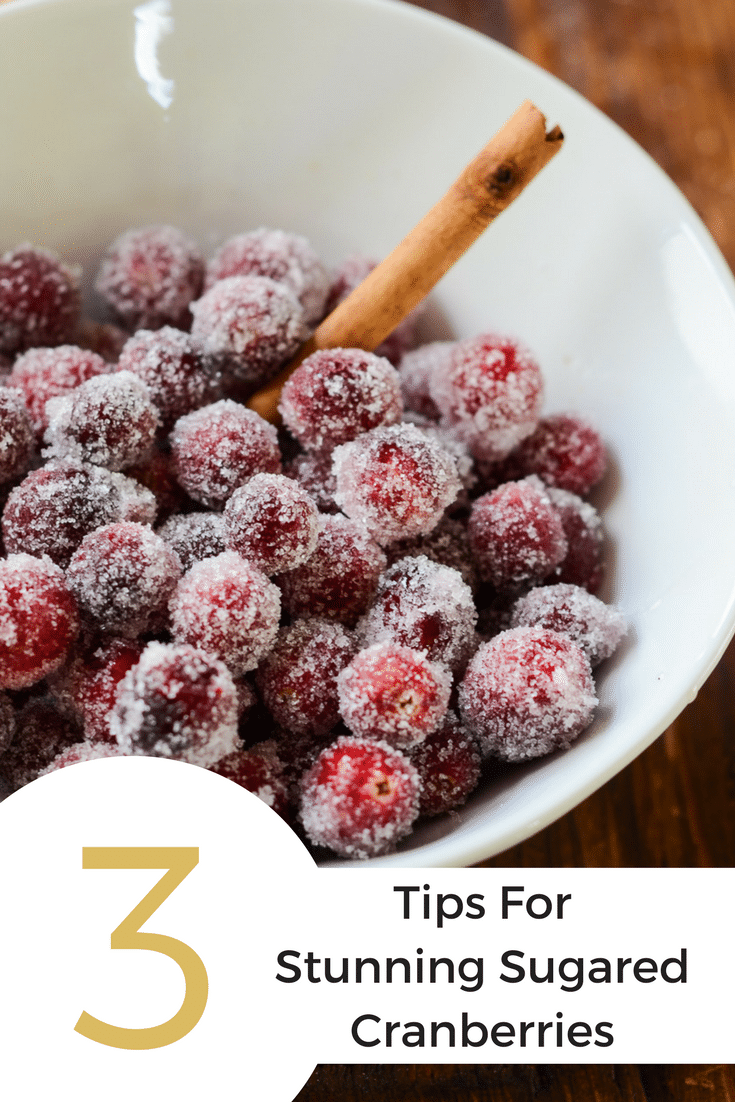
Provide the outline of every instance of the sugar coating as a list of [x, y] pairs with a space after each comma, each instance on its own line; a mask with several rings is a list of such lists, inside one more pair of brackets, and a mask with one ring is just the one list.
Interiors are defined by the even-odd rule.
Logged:
[[[344, 260], [334, 275], [326, 306], [326, 313], [331, 313], [370, 273], [378, 264], [377, 260], [358, 254], [353, 254]], [[417, 324], [424, 310], [424, 304], [420, 302], [398, 325], [393, 331], [375, 350], [376, 354], [386, 358], [396, 366], [401, 359], [417, 343]]]
[[305, 324], [312, 326], [319, 322], [324, 315], [327, 297], [330, 289], [330, 276], [308, 240], [303, 236], [279, 230], [262, 228], [234, 236], [224, 243], [207, 264], [205, 286], [206, 291], [217, 281], [236, 275], [253, 275], [264, 276], [285, 284], [302, 306]]
[[454, 713], [449, 711], [439, 728], [409, 750], [409, 756], [419, 773], [422, 783], [420, 806], [421, 815], [434, 816], [444, 813], [464, 804], [469, 794], [476, 788], [480, 778], [481, 766], [481, 756], [474, 738], [461, 724]]
[[338, 513], [339, 509], [334, 500], [334, 494], [336, 490], [336, 482], [332, 470], [332, 459], [331, 448], [323, 451], [315, 451], [300, 453], [284, 465], [284, 473], [299, 483], [314, 500], [320, 512], [327, 513]]
[[255, 475], [235, 490], [225, 505], [225, 537], [227, 548], [240, 554], [269, 576], [300, 566], [310, 558], [316, 546], [319, 528], [317, 507], [305, 490], [296, 482], [281, 474], [263, 473]]
[[80, 631], [76, 601], [65, 581], [63, 571], [48, 559], [37, 558], [26, 553], [12, 554], [0, 561], [0, 688], [20, 689], [35, 684], [62, 663]]
[[402, 358], [398, 367], [402, 392], [406, 408], [421, 414], [434, 421], [438, 420], [440, 416], [439, 410], [431, 395], [431, 379], [435, 373], [448, 370], [451, 360], [451, 353], [455, 345], [454, 341], [436, 341], [421, 346], [406, 353]]
[[191, 335], [169, 326], [157, 330], [139, 330], [126, 342], [119, 356], [118, 371], [132, 371], [146, 384], [153, 402], [159, 411], [163, 427], [168, 431], [179, 418], [217, 399], [218, 384], [216, 374], [202, 351]]
[[473, 505], [468, 525], [469, 542], [483, 580], [491, 582], [498, 589], [543, 579], [565, 558], [568, 546], [561, 521], [542, 483], [534, 475], [521, 481], [505, 483], [496, 490], [477, 499]]
[[349, 627], [353, 627], [372, 601], [376, 591], [379, 577], [386, 565], [386, 556], [362, 525], [339, 514], [319, 516], [319, 530], [316, 548], [306, 563], [279, 576], [277, 582], [282, 592], [284, 607], [292, 617], [312, 615], [339, 621]]
[[177, 514], [172, 516], [158, 529], [158, 533], [174, 551], [180, 560], [185, 572], [196, 562], [219, 555], [226, 550], [225, 537], [225, 520], [223, 514], [208, 512]]
[[44, 436], [46, 447], [43, 453], [46, 458], [69, 458], [118, 471], [143, 461], [151, 449], [160, 418], [144, 382], [127, 370], [116, 373], [98, 375], [81, 384], [68, 394], [50, 399], [46, 407], [47, 427]]
[[90, 654], [79, 654], [49, 680], [49, 689], [61, 708], [79, 719], [83, 727], [85, 738], [97, 742], [114, 743], [115, 739], [110, 729], [110, 716], [116, 700], [117, 689], [124, 676], [140, 659], [144, 646], [142, 642], [115, 638], [99, 646]]
[[392, 746], [404, 748], [419, 742], [438, 727], [447, 710], [451, 688], [451, 676], [443, 666], [429, 661], [424, 652], [391, 642], [381, 642], [362, 649], [342, 671], [337, 678], [340, 712], [348, 729], [357, 736], [384, 740]]
[[96, 353], [73, 345], [62, 345], [54, 348], [32, 348], [16, 360], [8, 379], [8, 386], [20, 390], [30, 413], [35, 432], [41, 437], [47, 426], [46, 404], [49, 399], [69, 392], [91, 378], [108, 372], [110, 368], [103, 358]]
[[134, 465], [126, 470], [126, 475], [134, 480], [152, 493], [155, 499], [156, 507], [155, 518], [160, 524], [171, 515], [192, 507], [193, 502], [176, 480], [169, 450], [156, 445], [142, 463]]
[[577, 643], [587, 656], [592, 667], [613, 654], [627, 630], [625, 618], [621, 611], [603, 602], [585, 589], [578, 586], [563, 583], [533, 589], [517, 601], [513, 609], [511, 625], [515, 627], [526, 625], [538, 625], [567, 635]]
[[223, 399], [180, 418], [175, 425], [170, 438], [174, 468], [180, 484], [194, 500], [213, 508], [222, 507], [234, 490], [254, 474], [262, 472], [277, 473], [282, 468], [276, 428], [256, 413], [229, 399]]
[[267, 277], [251, 276], [230, 276], [214, 284], [191, 308], [194, 319], [191, 332], [206, 353], [226, 376], [242, 386], [254, 389], [295, 353], [305, 335], [302, 307], [286, 286]]
[[453, 517], [444, 516], [430, 533], [407, 540], [401, 540], [387, 546], [385, 550], [389, 566], [406, 557], [423, 555], [434, 562], [450, 567], [460, 573], [464, 581], [474, 593], [477, 588], [479, 579], [476, 565], [472, 557], [465, 523]]
[[326, 846], [342, 856], [357, 858], [367, 858], [389, 852], [411, 829], [418, 814], [421, 783], [417, 770], [404, 754], [380, 741], [346, 737], [324, 750], [302, 780], [300, 817], [307, 835], [314, 844]]
[[197, 245], [177, 228], [165, 224], [129, 230], [115, 239], [108, 250], [95, 281], [95, 289], [128, 329], [155, 329], [165, 325], [186, 327], [188, 305], [200, 294], [204, 276], [204, 262]]
[[509, 761], [521, 761], [544, 755], [561, 748], [567, 748], [591, 722], [597, 702], [589, 661], [579, 646], [565, 635], [539, 627], [524, 627], [503, 632], [480, 647], [471, 660], [459, 690], [459, 707], [462, 720], [478, 738], [483, 753]]
[[290, 732], [323, 735], [332, 730], [339, 722], [339, 704], [337, 690], [337, 677], [351, 659], [355, 651], [355, 644], [351, 634], [341, 624], [321, 618], [298, 619], [294, 624], [281, 628], [274, 647], [258, 669], [256, 680], [262, 699], [276, 722]]
[[413, 425], [405, 423], [376, 429], [334, 449], [333, 465], [337, 486], [335, 499], [348, 516], [363, 523], [376, 541], [382, 545], [428, 532], [437, 524], [444, 511], [455, 499], [460, 488], [456, 465], [448, 452]]
[[34, 780], [60, 752], [80, 741], [81, 734], [74, 721], [65, 715], [47, 698], [29, 700], [16, 714], [16, 734], [13, 741], [0, 760], [0, 771], [13, 790], [20, 788]]
[[362, 647], [389, 641], [421, 651], [433, 662], [439, 662], [455, 671], [466, 662], [474, 646], [474, 631], [477, 620], [477, 614], [471, 590], [456, 570], [433, 561], [423, 555], [402, 558], [381, 575], [374, 603], [357, 625], [357, 637]]
[[72, 765], [99, 759], [124, 756], [124, 752], [117, 746], [109, 742], [102, 742], [91, 739], [85, 739], [84, 741], [76, 743], [63, 750], [43, 769], [39, 772], [38, 776], [43, 776]]
[[332, 448], [379, 426], [395, 424], [400, 420], [403, 406], [398, 374], [388, 359], [357, 349], [335, 349], [317, 351], [305, 359], [286, 382], [281, 395], [279, 410], [288, 429], [303, 447], [310, 449]]
[[28, 475], [10, 494], [3, 513], [2, 526], [6, 549], [11, 553], [24, 551], [37, 556], [47, 555], [60, 566], [66, 567], [85, 535], [102, 525], [129, 519], [144, 524], [153, 522], [157, 509], [153, 494], [125, 475], [74, 461], [54, 461]]
[[214, 656], [189, 645], [150, 642], [144, 650], [140, 660], [125, 676], [120, 685], [109, 725], [123, 754], [140, 754], [173, 758], [204, 767], [210, 767], [237, 747], [237, 694], [233, 680], [226, 666]]
[[278, 758], [277, 749], [271, 739], [245, 749], [240, 747], [222, 758], [211, 767], [212, 771], [230, 780], [251, 792], [279, 814], [285, 817], [288, 806], [288, 786], [283, 774], [283, 765]]
[[457, 342], [447, 369], [431, 374], [430, 394], [441, 414], [442, 423], [454, 429], [467, 444], [475, 457], [491, 462], [501, 459], [534, 430], [539, 419], [543, 392], [543, 381], [539, 367], [529, 351], [517, 342], [507, 338], [489, 334]]
[[548, 486], [547, 493], [560, 519], [568, 544], [567, 554], [550, 576], [555, 581], [581, 586], [594, 593], [602, 582], [603, 570], [602, 554], [603, 544], [603, 528], [601, 519], [594, 506], [568, 491]]
[[79, 286], [81, 271], [78, 267], [64, 264], [54, 252], [24, 243], [0, 257], [0, 353], [12, 355], [35, 346], [59, 346], [72, 338], [80, 312]]
[[280, 616], [280, 594], [278, 589], [262, 572], [235, 553], [230, 551], [194, 564], [181, 580], [170, 604], [172, 635], [177, 642], [188, 643], [222, 659], [235, 676], [254, 669], [271, 648], [277, 635]]
[[32, 457], [35, 445], [35, 436], [28, 410], [20, 394], [12, 390], [2, 388], [0, 392], [0, 483], [8, 482], [26, 471]]
[[180, 560], [167, 543], [148, 526], [127, 522], [117, 522], [99, 528], [86, 536], [72, 557], [66, 572], [67, 583], [77, 601], [81, 616], [89, 625], [105, 634], [115, 633], [121, 637], [132, 639], [146, 631], [165, 625], [168, 603], [182, 574]]
[[547, 484], [584, 497], [603, 476], [606, 470], [607, 460], [604, 444], [598, 432], [587, 421], [575, 414], [556, 414], [541, 419], [533, 433], [520, 444], [515, 459], [523, 475], [536, 474]]

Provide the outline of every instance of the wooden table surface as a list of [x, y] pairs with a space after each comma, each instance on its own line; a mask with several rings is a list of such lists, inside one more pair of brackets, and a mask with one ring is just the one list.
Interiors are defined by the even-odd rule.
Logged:
[[[707, 225], [731, 267], [735, 268], [735, 0], [410, 0], [418, 6], [459, 21], [506, 44], [571, 85], [625, 129], [675, 181]], [[484, 863], [488, 866], [735, 866], [735, 649], [732, 645], [696, 700], [648, 751], [574, 811], [523, 844]], [[431, 1066], [324, 1066], [318, 1067], [297, 1102], [432, 1102], [451, 1098], [461, 1102], [592, 1102], [735, 1102], [735, 1075], [732, 1066], [621, 1066], [505, 1067], [435, 1065]]]

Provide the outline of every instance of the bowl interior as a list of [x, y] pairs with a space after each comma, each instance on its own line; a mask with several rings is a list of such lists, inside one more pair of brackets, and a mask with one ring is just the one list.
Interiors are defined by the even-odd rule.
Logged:
[[597, 492], [609, 541], [605, 597], [621, 605], [632, 626], [623, 650], [599, 672], [600, 711], [593, 726], [570, 751], [498, 775], [460, 813], [423, 825], [396, 853], [371, 864], [462, 865], [502, 850], [535, 832], [581, 800], [645, 748], [693, 697], [725, 647], [735, 624], [735, 450], [727, 446], [735, 430], [735, 289], [729, 271], [698, 219], [679, 192], [634, 143], [578, 95], [513, 53], [463, 28], [392, 0], [156, 0], [136, 6], [131, 0], [17, 0], [0, 11], [0, 251], [26, 240], [55, 249], [93, 274], [105, 245], [124, 228], [158, 222], [178, 224], [210, 251], [232, 232], [267, 225], [305, 233], [329, 263], [355, 251], [382, 256], [404, 235], [522, 100], [531, 99], [566, 132], [565, 149], [444, 280], [433, 296], [433, 331], [463, 336], [491, 329], [519, 336], [537, 353], [547, 380], [547, 409], [581, 411], [598, 424], [609, 446], [613, 468]]

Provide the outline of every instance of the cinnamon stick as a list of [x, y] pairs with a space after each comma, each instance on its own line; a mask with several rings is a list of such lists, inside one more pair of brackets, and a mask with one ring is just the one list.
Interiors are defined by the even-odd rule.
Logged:
[[558, 125], [547, 133], [545, 117], [531, 102], [525, 101], [460, 175], [447, 192], [402, 241], [320, 325], [292, 361], [272, 381], [254, 395], [247, 404], [268, 421], [278, 421], [277, 409], [282, 387], [295, 368], [312, 352], [323, 348], [350, 347], [373, 351], [426, 295], [495, 218], [502, 213], [560, 149], [564, 138]]

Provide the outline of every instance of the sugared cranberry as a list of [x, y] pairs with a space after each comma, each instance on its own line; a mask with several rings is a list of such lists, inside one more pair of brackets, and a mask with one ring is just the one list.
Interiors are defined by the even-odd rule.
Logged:
[[68, 747], [55, 756], [47, 766], [40, 771], [39, 775], [45, 775], [67, 767], [73, 765], [99, 759], [124, 756], [123, 751], [115, 744], [90, 739], [86, 739]]
[[255, 668], [272, 646], [278, 630], [280, 611], [280, 591], [257, 569], [234, 552], [226, 552], [196, 564], [184, 575], [171, 602], [171, 629], [176, 640], [196, 646], [221, 658], [235, 676]]
[[290, 732], [323, 735], [333, 729], [339, 721], [339, 708], [337, 690], [337, 676], [354, 655], [354, 640], [340, 624], [319, 618], [307, 618], [281, 629], [275, 645], [258, 670], [257, 684], [265, 704], [278, 724]]
[[8, 379], [8, 386], [20, 390], [30, 413], [35, 432], [40, 438], [48, 425], [48, 418], [46, 412], [46, 402], [51, 398], [66, 394], [88, 380], [109, 371], [109, 365], [96, 353], [71, 345], [63, 345], [56, 348], [33, 348], [17, 359]]
[[413, 425], [402, 424], [375, 429], [334, 450], [334, 468], [337, 484], [336, 501], [348, 516], [363, 523], [380, 545], [429, 532], [438, 522], [444, 511], [455, 499], [460, 487], [455, 464], [448, 452]]
[[358, 624], [358, 638], [363, 646], [389, 641], [424, 652], [431, 662], [440, 662], [451, 670], [457, 670], [467, 661], [473, 647], [477, 614], [471, 592], [457, 571], [434, 562], [423, 556], [404, 558], [388, 569], [381, 577], [374, 603]]
[[206, 512], [208, 513], [192, 513], [172, 516], [158, 529], [158, 533], [168, 544], [179, 557], [184, 571], [189, 570], [195, 563], [220, 554], [227, 550], [225, 542], [225, 520], [223, 514]]
[[75, 333], [75, 341], [81, 348], [98, 354], [109, 364], [117, 363], [123, 348], [129, 337], [129, 333], [118, 326], [108, 322], [100, 322], [87, 318], [82, 318]]
[[262, 472], [275, 473], [280, 471], [281, 457], [275, 428], [256, 413], [231, 400], [225, 399], [195, 411], [177, 421], [171, 436], [173, 463], [179, 482], [191, 497], [209, 507], [221, 508], [234, 490], [254, 474]]
[[198, 345], [189, 334], [168, 326], [155, 331], [141, 329], [127, 341], [120, 355], [118, 370], [132, 372], [146, 384], [153, 402], [159, 411], [163, 429], [168, 431], [179, 418], [216, 400], [218, 384], [216, 376]]
[[48, 560], [21, 553], [9, 555], [7, 559], [0, 561], [0, 687], [18, 689], [32, 685], [57, 668], [65, 658], [78, 633], [79, 623], [76, 603], [60, 569]]
[[106, 469], [69, 461], [53, 462], [30, 474], [10, 494], [3, 513], [2, 523], [5, 545], [9, 553], [27, 552], [39, 556], [47, 555], [60, 566], [66, 567], [85, 535], [102, 525], [124, 520], [150, 524], [155, 517], [156, 503], [152, 494], [130, 478]]
[[80, 310], [79, 283], [80, 269], [63, 264], [53, 252], [26, 244], [18, 247], [0, 258], [0, 353], [11, 355], [36, 346], [56, 346], [70, 340], [77, 324]]
[[94, 287], [125, 326], [131, 330], [140, 328], [155, 329], [167, 325], [188, 328], [188, 306], [201, 292], [204, 275], [204, 262], [197, 246], [174, 226], [158, 225], [131, 230], [118, 237], [111, 245], [101, 265]]
[[436, 341], [422, 346], [404, 355], [399, 364], [399, 372], [401, 388], [406, 408], [422, 415], [433, 421], [439, 420], [440, 413], [431, 395], [431, 379], [436, 372], [448, 370], [454, 345], [452, 341]]
[[447, 710], [452, 679], [445, 668], [430, 662], [422, 652], [390, 642], [374, 644], [359, 652], [338, 677], [340, 712], [348, 728], [357, 736], [381, 739], [401, 749], [421, 741], [439, 725]]
[[446, 515], [431, 532], [408, 540], [401, 540], [387, 546], [385, 550], [389, 566], [408, 556], [425, 556], [430, 560], [458, 571], [473, 593], [478, 587], [478, 571], [471, 554], [465, 523]]
[[282, 392], [279, 410], [288, 429], [306, 449], [331, 449], [379, 426], [395, 424], [401, 418], [402, 404], [398, 374], [388, 360], [358, 349], [334, 349], [318, 351], [307, 357], [286, 382]]
[[44, 438], [47, 446], [43, 452], [46, 457], [76, 460], [120, 471], [144, 460], [152, 448], [159, 417], [145, 384], [129, 371], [96, 376], [65, 395], [51, 399], [46, 408], [48, 423]]
[[81, 737], [80, 731], [72, 719], [65, 715], [47, 699], [29, 700], [16, 715], [16, 733], [12, 743], [0, 760], [0, 770], [13, 789], [18, 789], [36, 779], [61, 752], [79, 741]]
[[231, 676], [225, 665], [212, 655], [188, 645], [176, 645], [153, 642], [148, 644], [139, 661], [125, 676], [119, 687], [110, 726], [123, 753], [175, 758], [206, 768], [212, 765], [237, 747], [237, 693]]
[[255, 475], [234, 491], [226, 504], [224, 512], [227, 547], [247, 559], [268, 575], [296, 568], [307, 561], [316, 547], [319, 527], [317, 508], [310, 496], [294, 481], [280, 474], [261, 473]]
[[511, 622], [512, 627], [537, 625], [567, 635], [581, 647], [593, 667], [614, 653], [626, 631], [625, 618], [619, 610], [604, 603], [583, 588], [568, 584], [558, 584], [534, 589], [515, 603]]
[[598, 432], [586, 421], [576, 415], [558, 414], [541, 419], [535, 431], [522, 442], [514, 456], [516, 462], [523, 475], [536, 474], [547, 484], [570, 492], [583, 497], [603, 477], [606, 467], [606, 455], [604, 445]]
[[594, 507], [577, 496], [565, 490], [549, 487], [548, 495], [561, 521], [568, 545], [567, 555], [546, 580], [581, 586], [594, 593], [602, 582], [603, 569], [602, 557], [603, 531], [601, 519]]
[[35, 445], [35, 435], [28, 411], [20, 395], [11, 390], [2, 388], [0, 392], [0, 483], [8, 482], [22, 474], [27, 470]]
[[144, 648], [142, 643], [121, 639], [114, 639], [85, 656], [79, 656], [50, 680], [50, 689], [56, 699], [82, 721], [85, 739], [110, 743], [116, 741], [110, 729], [110, 716], [115, 703], [119, 684], [127, 673], [140, 659]]
[[223, 375], [224, 389], [240, 399], [246, 397], [293, 355], [304, 338], [303, 312], [297, 300], [285, 285], [262, 276], [233, 276], [215, 283], [192, 307], [194, 318], [192, 334]]
[[277, 580], [283, 596], [284, 607], [292, 617], [309, 616], [321, 616], [353, 627], [369, 605], [375, 593], [380, 575], [386, 564], [385, 554], [361, 525], [341, 515], [324, 515], [319, 518], [319, 531], [316, 548], [307, 562], [293, 570], [280, 575]]
[[221, 246], [207, 266], [205, 289], [207, 290], [216, 282], [232, 276], [254, 275], [267, 277], [286, 285], [302, 306], [306, 325], [315, 325], [324, 315], [326, 301], [330, 286], [330, 277], [307, 239], [302, 236], [282, 231], [263, 228], [232, 237]]
[[252, 746], [248, 749], [237, 748], [210, 767], [212, 771], [238, 784], [255, 795], [280, 815], [285, 817], [288, 806], [288, 787], [283, 775], [283, 766], [278, 757], [274, 742], [268, 741]]
[[436, 816], [462, 805], [478, 784], [481, 758], [475, 740], [459, 722], [451, 711], [445, 718], [440, 728], [410, 750], [410, 759], [418, 770], [422, 783], [420, 806], [421, 813], [430, 816]]
[[468, 526], [469, 541], [482, 578], [500, 589], [525, 583], [536, 583], [548, 575], [563, 560], [568, 548], [561, 521], [541, 482], [533, 476], [520, 482], [505, 483], [492, 493], [484, 495], [474, 503]]
[[165, 623], [168, 602], [181, 576], [181, 563], [169, 546], [147, 526], [128, 522], [118, 522], [101, 527], [86, 536], [72, 557], [66, 575], [69, 587], [76, 598], [82, 618], [91, 627], [104, 633], [133, 638]]
[[462, 720], [478, 738], [484, 753], [509, 761], [520, 761], [538, 757], [568, 746], [590, 724], [597, 702], [589, 662], [579, 646], [566, 636], [540, 627], [520, 627], [502, 633], [480, 647], [472, 659], [459, 689], [459, 702]]
[[440, 411], [443, 423], [459, 434], [476, 457], [491, 463], [501, 459], [535, 429], [539, 417], [543, 391], [542, 377], [538, 365], [529, 352], [512, 339], [486, 335], [458, 342], [453, 351], [448, 369], [432, 373], [430, 387], [431, 397]]
[[336, 481], [333, 474], [331, 450], [300, 453], [284, 465], [284, 473], [299, 483], [314, 500], [321, 513], [338, 513], [339, 509], [334, 500], [334, 494], [336, 490]]
[[406, 756], [384, 743], [358, 738], [342, 738], [324, 751], [302, 780], [301, 817], [307, 836], [313, 843], [328, 847], [342, 856], [364, 858], [373, 857], [392, 850], [400, 839], [409, 833], [418, 814], [421, 783], [418, 772]]

